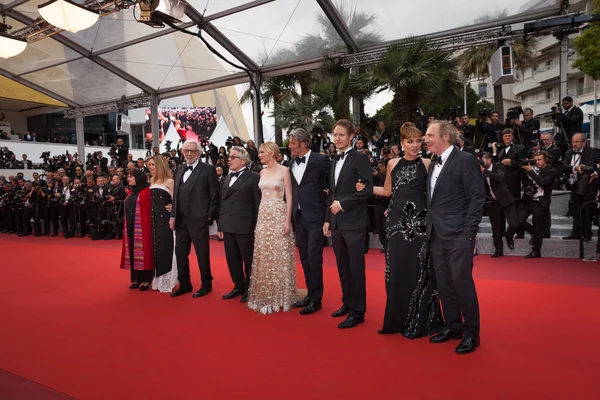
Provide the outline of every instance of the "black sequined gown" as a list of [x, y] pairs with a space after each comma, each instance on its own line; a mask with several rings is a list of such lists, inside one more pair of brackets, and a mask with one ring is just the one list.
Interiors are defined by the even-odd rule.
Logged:
[[426, 226], [427, 220], [426, 195], [427, 171], [420, 158], [413, 160], [400, 159], [392, 171], [392, 194], [389, 205], [386, 230], [387, 241], [386, 266], [385, 273], [387, 298], [383, 326], [379, 333], [386, 334], [399, 333], [409, 338], [416, 338], [431, 334], [440, 324], [440, 310], [433, 266], [430, 257], [426, 255]]

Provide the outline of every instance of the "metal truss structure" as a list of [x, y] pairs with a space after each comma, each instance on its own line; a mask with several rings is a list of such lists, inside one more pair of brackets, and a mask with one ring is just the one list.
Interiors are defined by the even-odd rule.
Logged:
[[[100, 56], [107, 53], [176, 32], [174, 28], [165, 28], [148, 35], [123, 42], [101, 50], [88, 50], [71, 39], [60, 30], [50, 25], [40, 18], [34, 20], [18, 11], [17, 7], [30, 0], [15, 0], [0, 6], [0, 15], [5, 15], [25, 25], [25, 27], [11, 33], [32, 43], [49, 37], [79, 54], [78, 59], [85, 58], [116, 75], [140, 89], [141, 96], [129, 98], [128, 108], [148, 105], [148, 99], [152, 96], [162, 99], [224, 87], [249, 81], [250, 77], [243, 71], [219, 78], [191, 83], [183, 86], [158, 89], [151, 87], [132, 75]], [[289, 74], [318, 68], [322, 63], [322, 58], [318, 58], [265, 66], [259, 66], [246, 54], [213, 25], [212, 21], [275, 1], [276, 0], [250, 0], [246, 3], [211, 15], [205, 16], [190, 4], [186, 2], [186, 16], [191, 20], [178, 26], [184, 29], [198, 27], [226, 50], [254, 76], [273, 76]], [[558, 15], [560, 11], [558, 5], [540, 10], [485, 23], [442, 32], [427, 36], [444, 48], [456, 50], [477, 44], [523, 37], [523, 31], [511, 31], [510, 25], [532, 21]], [[345, 51], [329, 55], [330, 58], [343, 58], [344, 65], [348, 67], [363, 65], [376, 62], [390, 45], [403, 41], [388, 42], [369, 47], [360, 47], [352, 36], [349, 29], [332, 0], [315, 0], [334, 28], [346, 47]], [[15, 74], [0, 68], [0, 74], [61, 101], [71, 108], [65, 115], [70, 118], [114, 111], [119, 98], [100, 104], [78, 104], [38, 85], [27, 80], [26, 73]], [[84, 5], [100, 11], [101, 15], [107, 15], [134, 6], [138, 0], [88, 0]], [[38, 71], [68, 63], [72, 59], [39, 68]]]
[[150, 107], [152, 102], [152, 96], [150, 95], [144, 94], [133, 98], [126, 99], [123, 105], [120, 101], [112, 103], [108, 103], [94, 106], [89, 106], [77, 108], [71, 108], [64, 111], [64, 118], [71, 119], [75, 119], [77, 118], [110, 113], [125, 110]]

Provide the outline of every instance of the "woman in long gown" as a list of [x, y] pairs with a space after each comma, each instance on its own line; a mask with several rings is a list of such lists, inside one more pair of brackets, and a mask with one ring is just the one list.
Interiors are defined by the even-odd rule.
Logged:
[[128, 176], [129, 194], [125, 200], [125, 218], [121, 264], [121, 269], [129, 269], [131, 273], [131, 282], [130, 289], [148, 290], [154, 274], [154, 254], [152, 234], [152, 224], [151, 211], [152, 203], [147, 178], [143, 171], [135, 169]]
[[387, 243], [385, 276], [387, 297], [383, 325], [379, 333], [384, 334], [400, 333], [407, 338], [416, 338], [431, 334], [440, 324], [440, 311], [433, 264], [427, 252], [426, 238], [427, 210], [426, 194], [427, 174], [431, 160], [419, 158], [422, 132], [411, 124], [401, 128], [401, 143], [405, 153], [404, 157], [390, 160], [387, 167], [387, 173], [384, 187], [374, 187], [374, 194], [382, 196], [391, 197], [387, 212], [386, 223], [386, 237]]
[[169, 222], [172, 203], [172, 196], [174, 185], [173, 179], [171, 179], [172, 172], [169, 168], [167, 159], [161, 155], [156, 155], [148, 160], [147, 164], [152, 176], [150, 182], [150, 190], [152, 201], [152, 229], [154, 244], [155, 274], [151, 289], [160, 291], [162, 293], [170, 293], [178, 282], [177, 277], [177, 271], [174, 253], [174, 233], [169, 226]]
[[295, 242], [291, 226], [292, 199], [291, 194], [292, 187], [289, 169], [282, 166], [276, 161], [280, 151], [278, 146], [271, 141], [260, 146], [259, 156], [262, 164], [267, 166], [261, 172], [259, 184], [262, 194], [255, 231], [255, 243], [253, 257], [252, 272], [248, 294], [248, 307], [258, 313], [265, 314], [282, 311], [287, 312], [292, 308], [297, 299], [296, 290], [296, 267]]

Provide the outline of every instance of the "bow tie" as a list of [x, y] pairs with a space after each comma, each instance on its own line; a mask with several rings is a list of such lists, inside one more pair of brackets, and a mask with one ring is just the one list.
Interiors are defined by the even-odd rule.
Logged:
[[244, 171], [242, 170], [241, 170], [237, 172], [232, 172], [230, 175], [233, 177], [239, 177], [239, 175]]
[[304, 156], [302, 157], [296, 157], [295, 162], [296, 160], [297, 165], [302, 164], [300, 163], [305, 163], [306, 161], [306, 157]]
[[188, 171], [193, 171], [194, 167], [192, 166], [187, 166], [185, 170], [185, 171], [190, 170]]
[[442, 163], [442, 157], [440, 156], [435, 156], [432, 158], [432, 162], [436, 163], [434, 164], [439, 164], [441, 167]]
[[582, 155], [582, 151], [575, 151], [574, 150], [573, 155]]
[[347, 152], [343, 152], [345, 153], [339, 154], [339, 153], [335, 155], [335, 159], [338, 160], [343, 160], [344, 158], [347, 154]]

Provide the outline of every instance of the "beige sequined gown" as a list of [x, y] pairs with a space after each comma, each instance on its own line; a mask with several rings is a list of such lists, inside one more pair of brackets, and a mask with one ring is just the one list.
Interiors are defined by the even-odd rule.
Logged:
[[295, 241], [292, 231], [283, 237], [283, 231], [286, 214], [286, 204], [284, 200], [284, 183], [278, 180], [260, 178], [259, 185], [262, 195], [255, 232], [255, 241], [252, 272], [249, 290], [248, 307], [258, 313], [265, 314], [282, 311], [289, 311], [297, 299], [296, 292], [296, 270]]

